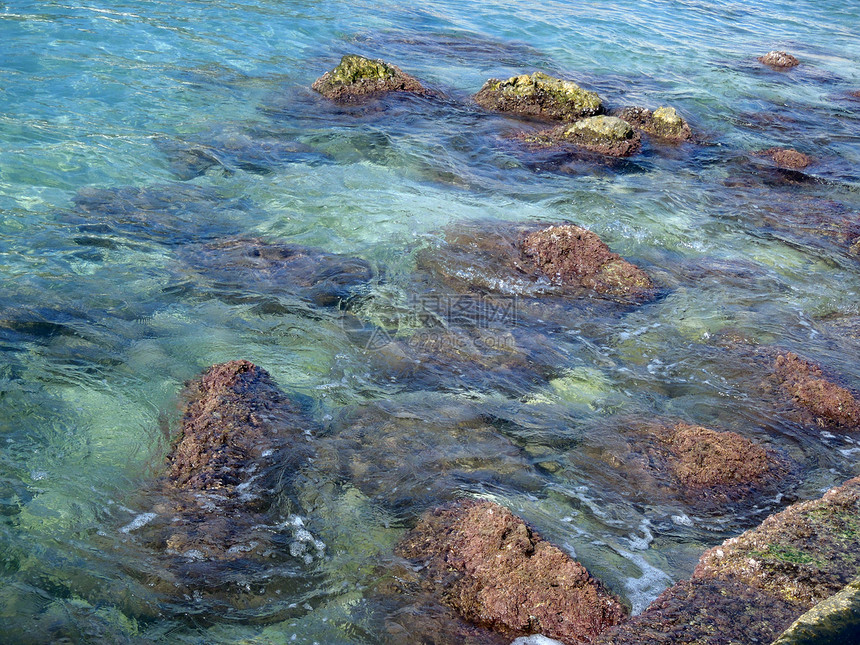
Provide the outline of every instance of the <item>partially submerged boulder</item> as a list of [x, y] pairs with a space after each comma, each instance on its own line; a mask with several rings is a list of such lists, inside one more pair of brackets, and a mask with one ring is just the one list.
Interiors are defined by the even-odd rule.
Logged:
[[823, 426], [834, 426], [839, 429], [852, 430], [860, 430], [860, 400], [854, 393], [825, 378], [821, 368], [791, 352], [777, 354], [773, 365], [775, 378], [780, 386], [792, 399], [796, 405], [811, 413], [816, 424]]
[[638, 302], [654, 295], [654, 286], [645, 273], [613, 252], [593, 233], [572, 224], [548, 225], [534, 222], [515, 223], [492, 220], [457, 224], [446, 230], [444, 243], [419, 254], [417, 268], [428, 272], [459, 293], [515, 296], [548, 302], [554, 297], [568, 298], [597, 293], [615, 300]]
[[[305, 433], [310, 431], [311, 423], [298, 405], [280, 390], [267, 371], [246, 360], [236, 360], [210, 367], [200, 378], [188, 383], [185, 396], [188, 400], [180, 432], [167, 458], [167, 469], [158, 492], [162, 498], [149, 519], [159, 531], [155, 545], [189, 560], [231, 560], [260, 554], [268, 550], [273, 531], [267, 524], [266, 511], [277, 492], [305, 462], [310, 453]], [[130, 525], [125, 532], [138, 530]]]
[[489, 79], [473, 99], [484, 109], [549, 120], [572, 121], [585, 117], [601, 114], [603, 110], [602, 102], [595, 92], [584, 90], [574, 82], [552, 77], [542, 72], [511, 77], [507, 80]]
[[396, 553], [422, 566], [425, 584], [433, 589], [443, 602], [468, 620], [513, 637], [538, 633], [570, 643], [589, 643], [603, 630], [624, 620], [626, 610], [584, 567], [555, 546], [546, 541], [506, 508], [488, 501], [463, 500], [457, 503], [429, 511], [398, 545]]
[[561, 126], [533, 134], [525, 135], [524, 140], [528, 143], [544, 147], [572, 146], [611, 157], [627, 157], [637, 152], [641, 145], [641, 137], [629, 123], [617, 117], [601, 115], [582, 119], [570, 125]]
[[691, 580], [682, 581], [668, 589], [641, 614], [601, 634], [594, 642], [604, 645], [646, 645], [681, 642], [713, 645], [772, 642], [800, 616], [818, 603], [839, 592], [860, 573], [860, 477], [829, 490], [821, 499], [794, 504], [784, 511], [768, 518], [761, 525], [706, 552], [702, 557]]
[[594, 233], [574, 225], [567, 224], [552, 226], [532, 232], [525, 236], [521, 244], [522, 256], [555, 284], [581, 286], [602, 293], [614, 295], [640, 294], [653, 289], [653, 284], [647, 274], [615, 253]]
[[638, 129], [658, 139], [673, 142], [687, 141], [692, 139], [692, 132], [686, 121], [671, 107], [661, 107], [653, 111], [640, 107], [626, 107], [619, 111], [616, 116]]
[[800, 64], [800, 61], [794, 56], [784, 51], [772, 51], [757, 58], [760, 62], [772, 68], [779, 69], [786, 69], [794, 67]]
[[791, 170], [802, 170], [811, 164], [813, 160], [810, 156], [793, 149], [779, 148], [770, 148], [760, 152], [759, 155], [771, 158], [778, 167]]
[[342, 57], [340, 64], [332, 70], [327, 72], [313, 83], [312, 88], [327, 98], [338, 102], [352, 102], [366, 96], [392, 92], [407, 92], [417, 94], [425, 94], [426, 90], [417, 79], [404, 72], [398, 67], [380, 60], [369, 59], [359, 55], [350, 54]]

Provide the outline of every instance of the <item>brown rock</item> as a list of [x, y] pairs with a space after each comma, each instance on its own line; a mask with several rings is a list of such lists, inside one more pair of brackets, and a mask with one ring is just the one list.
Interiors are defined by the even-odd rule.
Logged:
[[327, 98], [340, 102], [350, 103], [371, 95], [393, 92], [407, 92], [424, 95], [427, 91], [418, 80], [404, 72], [398, 67], [380, 60], [373, 60], [357, 55], [345, 55], [336, 68], [324, 74], [312, 84], [312, 88]]
[[275, 489], [303, 463], [309, 453], [303, 434], [311, 425], [298, 406], [283, 394], [266, 371], [245, 359], [212, 366], [198, 379], [188, 384], [186, 394], [188, 400], [180, 434], [167, 458], [167, 469], [160, 492], [161, 501], [156, 504], [154, 527], [161, 527], [157, 543], [176, 554], [188, 554], [192, 557], [231, 560], [264, 550], [270, 534], [265, 528], [265, 512]]
[[783, 51], [772, 51], [758, 58], [760, 62], [773, 68], [782, 69], [792, 68], [800, 64], [800, 61], [792, 55]]
[[819, 367], [791, 352], [777, 354], [774, 364], [774, 375], [781, 388], [790, 395], [796, 404], [812, 413], [818, 425], [831, 425], [850, 430], [860, 429], [860, 402], [852, 392], [826, 379]]
[[782, 512], [767, 518], [761, 525], [706, 552], [697, 566], [694, 577], [740, 581], [793, 603], [799, 603], [805, 610], [838, 591], [860, 573], [860, 478], [855, 478], [829, 491], [820, 499], [794, 504]]
[[621, 621], [626, 612], [620, 603], [589, 575], [586, 569], [553, 545], [545, 541], [505, 507], [486, 501], [466, 500], [425, 513], [415, 528], [406, 535], [397, 548], [397, 554], [424, 566], [426, 584], [434, 588], [445, 604], [453, 608], [468, 620], [511, 636], [538, 633], [570, 643], [590, 642], [604, 629]]
[[708, 551], [701, 558], [692, 579], [680, 582], [665, 591], [641, 614], [604, 632], [594, 642], [603, 645], [641, 645], [687, 643], [702, 645], [741, 645], [772, 642], [796, 619], [810, 607], [838, 592], [860, 572], [860, 477], [828, 491], [821, 499], [795, 504], [784, 511], [768, 518], [759, 526]]
[[700, 645], [747, 645], [751, 643], [771, 643], [802, 611], [796, 603], [791, 603], [744, 584], [706, 579], [684, 580], [666, 590], [641, 614], [604, 632], [594, 641], [596, 645], [673, 645], [681, 643]]
[[557, 225], [530, 233], [524, 239], [521, 245], [523, 258], [531, 263], [555, 284], [581, 286], [603, 293], [614, 295], [641, 294], [653, 289], [652, 281], [643, 271], [614, 253], [596, 234], [574, 225]]
[[757, 482], [772, 474], [777, 465], [776, 457], [759, 445], [733, 432], [713, 430], [699, 426], [680, 423], [661, 436], [661, 440], [673, 456], [669, 468], [675, 478], [684, 486], [697, 489], [721, 486], [735, 486]]
[[781, 168], [796, 170], [804, 169], [812, 163], [812, 158], [805, 154], [792, 149], [776, 148], [771, 148], [763, 151], [759, 154], [769, 157]]

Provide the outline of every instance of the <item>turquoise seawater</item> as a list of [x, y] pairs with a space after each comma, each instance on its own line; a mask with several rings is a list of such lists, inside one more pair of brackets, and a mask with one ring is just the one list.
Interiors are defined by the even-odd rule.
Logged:
[[[640, 611], [667, 586], [690, 575], [702, 550], [755, 525], [768, 513], [859, 473], [860, 437], [812, 430], [760, 405], [762, 379], [714, 340], [722, 334], [799, 352], [860, 389], [860, 257], [848, 249], [860, 236], [860, 98], [860, 4], [834, 1], [402, 2], [149, 2], [0, 2], [0, 640], [5, 642], [348, 643], [400, 642], [387, 626], [402, 607], [379, 596], [395, 542], [427, 506], [460, 494], [491, 498], [509, 506], [578, 558], [634, 611]], [[537, 332], [554, 357], [551, 376], [525, 379], [481, 369], [466, 373], [439, 358], [430, 377], [386, 373], [386, 360], [345, 333], [341, 314], [269, 283], [233, 284], [189, 259], [189, 246], [240, 236], [303, 245], [365, 259], [377, 276], [354, 311], [366, 321], [388, 321], [414, 297], [416, 257], [442, 243], [445, 227], [486, 220], [574, 222], [595, 231], [616, 251], [646, 269], [661, 287], [661, 298], [611, 317], [581, 318]], [[217, 593], [176, 595], [132, 523], [149, 511], [144, 490], [158, 476], [181, 413], [176, 401], [183, 384], [211, 364], [238, 358], [251, 359], [307, 404], [320, 430], [310, 441], [333, 446], [358, 418], [402, 435], [374, 481], [355, 482], [340, 469], [309, 468], [294, 511], [327, 548], [310, 564], [286, 556], [262, 572], [233, 571]], [[698, 142], [679, 146], [646, 144], [641, 154], [624, 161], [567, 158], [526, 152], [510, 136], [535, 124], [482, 111], [469, 98], [488, 80], [537, 70], [569, 78], [598, 93], [610, 107], [672, 105], [689, 121]], [[649, 499], [636, 473], [617, 466], [630, 450], [623, 429], [645, 419], [676, 419], [741, 433], [791, 457], [797, 465], [792, 481], [771, 498], [714, 512], [676, 498]], [[422, 80], [436, 96], [376, 98], [358, 106], [332, 105], [309, 87], [347, 52], [383, 58]], [[774, 146], [799, 148], [817, 161], [802, 173], [781, 172], [751, 153]], [[803, 65], [781, 73], [760, 65], [755, 57], [774, 49], [791, 51]], [[451, 483], [449, 492], [391, 501], [384, 492], [397, 484], [430, 490], [435, 479]], [[466, 429], [465, 447], [450, 440], [451, 428]], [[357, 450], [342, 461], [374, 460]]]

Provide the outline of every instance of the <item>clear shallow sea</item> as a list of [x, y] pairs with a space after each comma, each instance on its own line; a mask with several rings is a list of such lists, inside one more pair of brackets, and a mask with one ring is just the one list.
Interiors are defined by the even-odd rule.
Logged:
[[[847, 249], [860, 232], [860, 103], [848, 95], [860, 88], [860, 5], [848, 2], [631, 2], [601, 3], [457, 2], [0, 3], [0, 575], [0, 628], [5, 642], [102, 641], [383, 643], [385, 612], [370, 591], [395, 542], [425, 503], [388, 505], [336, 473], [317, 472], [320, 492], [302, 513], [310, 530], [327, 544], [325, 559], [233, 582], [265, 597], [260, 606], [223, 595], [177, 598], [147, 584], [157, 563], [123, 528], [149, 508], [137, 492], [157, 475], [179, 416], [175, 400], [183, 382], [213, 363], [245, 357], [268, 369], [284, 389], [306, 398], [325, 437], [338, 435], [362, 406], [414, 420], [426, 435], [480, 419], [518, 451], [515, 461], [530, 475], [457, 479], [458, 493], [488, 496], [509, 506], [571, 552], [637, 611], [666, 586], [690, 574], [702, 550], [757, 523], [765, 514], [860, 472], [857, 437], [822, 434], [772, 415], [757, 404], [760, 382], [711, 341], [723, 331], [799, 352], [860, 388], [860, 260]], [[207, 240], [238, 234], [319, 247], [364, 258], [384, 272], [371, 299], [383, 313], [408, 301], [416, 251], [440, 243], [442, 227], [470, 219], [573, 221], [597, 232], [613, 249], [648, 270], [665, 289], [661, 299], [618, 316], [598, 330], [577, 324], [554, 331], [559, 377], [527, 384], [452, 376], [449, 382], [380, 378], [368, 353], [345, 335], [336, 312], [316, 309], [291, 294], [277, 294], [278, 307], [261, 306], [254, 289], [220, 298], [182, 259], [182, 232], [110, 225], [128, 205], [122, 197], [85, 217], [74, 205], [96, 189], [147, 188]], [[647, 417], [680, 419], [739, 432], [795, 458], [800, 474], [788, 491], [753, 508], [699, 514], [696, 505], [643, 499], [631, 477], [610, 474], [620, 427]], [[624, 162], [535, 158], [505, 137], [531, 125], [484, 112], [468, 101], [486, 79], [535, 70], [564, 75], [599, 93], [610, 106], [672, 104], [687, 118], [701, 143], [677, 148], [646, 145], [641, 155]], [[394, 98], [347, 109], [329, 104], [308, 88], [315, 78], [351, 52], [389, 59], [439, 92], [442, 99]], [[818, 160], [803, 176], [781, 173], [748, 153], [773, 146], [796, 147]], [[795, 70], [773, 73], [754, 59], [771, 49], [787, 49], [804, 62]], [[208, 149], [218, 162], [207, 166], [176, 152]], [[433, 478], [417, 463], [414, 479]]]

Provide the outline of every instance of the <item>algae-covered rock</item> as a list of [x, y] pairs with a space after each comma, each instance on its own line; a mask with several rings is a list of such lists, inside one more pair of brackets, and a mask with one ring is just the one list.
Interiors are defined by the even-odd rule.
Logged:
[[523, 258], [531, 263], [542, 273], [556, 284], [574, 284], [612, 295], [632, 295], [643, 294], [653, 289], [653, 284], [645, 272], [616, 254], [594, 233], [574, 225], [557, 225], [532, 232], [525, 237], [521, 246]]
[[521, 135], [522, 139], [527, 143], [542, 147], [553, 147], [574, 146], [596, 153], [614, 157], [624, 157], [632, 155], [640, 149], [641, 137], [629, 123], [617, 117], [600, 115], [579, 120], [571, 125], [565, 125], [532, 134]]
[[791, 352], [779, 353], [774, 362], [774, 375], [781, 388], [792, 398], [795, 404], [811, 413], [817, 425], [830, 426], [850, 430], [860, 429], [860, 401], [854, 393], [825, 378], [821, 368]]
[[380, 60], [373, 60], [357, 55], [352, 54], [343, 56], [339, 65], [319, 78], [313, 83], [312, 88], [327, 98], [337, 101], [350, 102], [368, 95], [392, 92], [407, 92], [419, 94], [427, 93], [425, 89], [418, 80], [404, 72], [398, 67]]
[[555, 546], [546, 541], [506, 508], [488, 501], [464, 500], [457, 503], [429, 511], [398, 545], [396, 553], [422, 566], [424, 581], [442, 600], [468, 620], [511, 636], [539, 633], [568, 643], [588, 642], [605, 629], [621, 621], [626, 613], [624, 607], [592, 577], [584, 567]]
[[[860, 572], [860, 477], [828, 491], [821, 499], [794, 504], [784, 511], [768, 518], [759, 526], [708, 551], [702, 556], [692, 578], [670, 587], [641, 614], [603, 633], [594, 642], [600, 645], [654, 645], [668, 643], [695, 643], [699, 645], [742, 645], [772, 642], [809, 608], [843, 590]], [[855, 591], [849, 591], [830, 605], [839, 613], [849, 597], [856, 599]], [[821, 613], [828, 613], [825, 604]]]
[[603, 112], [602, 102], [595, 92], [584, 90], [574, 82], [552, 77], [542, 72], [536, 72], [530, 75], [526, 74], [512, 77], [506, 80], [492, 79], [488, 80], [474, 98], [479, 105], [490, 110], [550, 120], [571, 121], [584, 117], [596, 115]]
[[759, 57], [758, 61], [772, 68], [779, 69], [786, 69], [794, 67], [800, 64], [800, 61], [794, 56], [784, 51], [772, 51]]
[[777, 166], [781, 168], [793, 170], [801, 170], [810, 165], [813, 161], [811, 157], [794, 149], [776, 148], [770, 148], [759, 152], [760, 155], [772, 159]]
[[662, 140], [678, 142], [692, 140], [692, 132], [686, 121], [671, 107], [661, 107], [653, 111], [640, 107], [627, 107], [618, 112], [617, 116], [634, 127], [652, 136]]
[[791, 602], [799, 603], [806, 609], [839, 591], [860, 573], [860, 477], [828, 491], [822, 498], [793, 505], [784, 511], [768, 518], [759, 526], [708, 551], [702, 557], [693, 576], [740, 581]]
[[860, 642], [860, 579], [855, 579], [840, 591], [815, 606], [795, 621], [772, 645], [841, 645]]
[[753, 643], [768, 644], [782, 632], [801, 611], [795, 604], [779, 599], [747, 585], [707, 579], [683, 580], [666, 590], [642, 613], [602, 634], [594, 641], [595, 645], [672, 645], [680, 643], [699, 645], [749, 645]]

